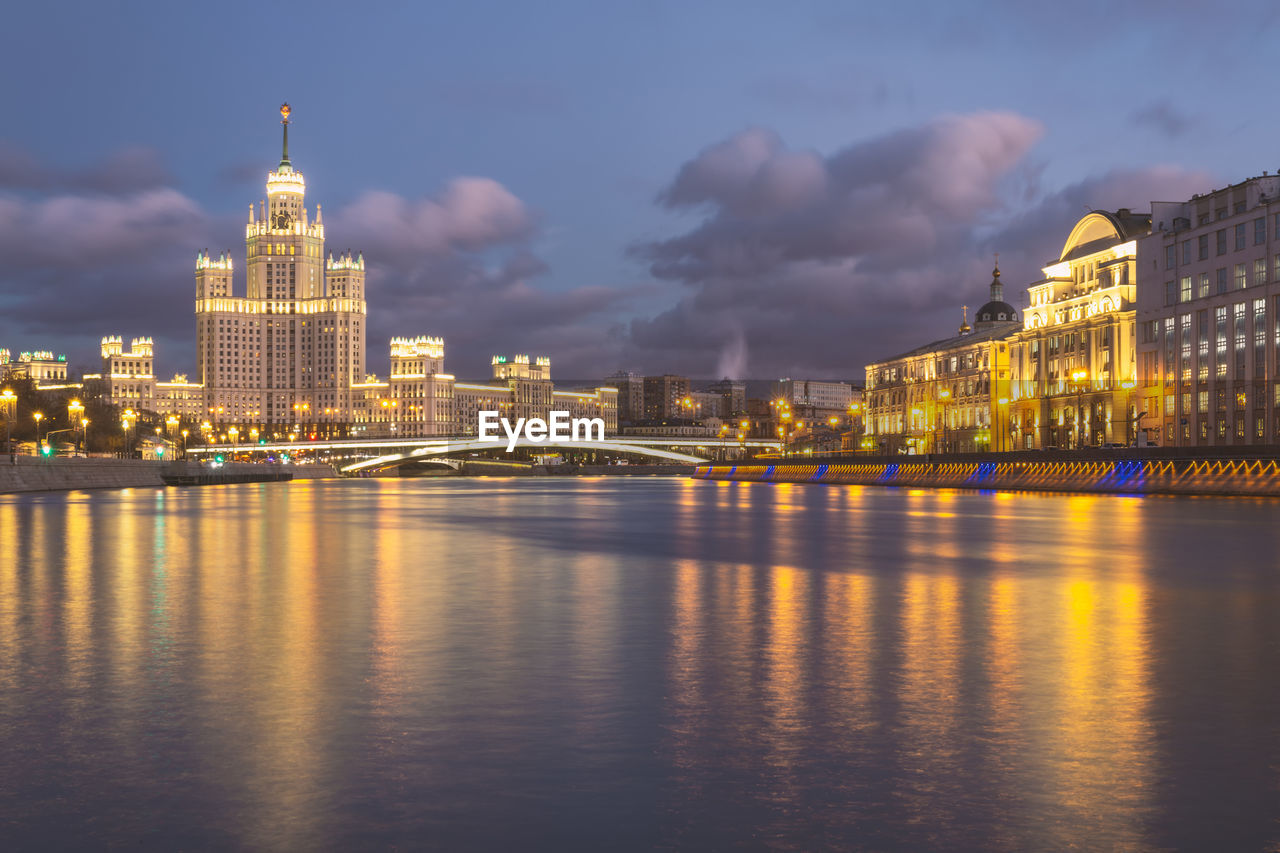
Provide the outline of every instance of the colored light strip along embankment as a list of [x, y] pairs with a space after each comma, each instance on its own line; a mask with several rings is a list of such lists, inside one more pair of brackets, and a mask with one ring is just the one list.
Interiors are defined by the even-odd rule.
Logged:
[[842, 484], [1002, 490], [1091, 492], [1133, 494], [1168, 494], [1280, 496], [1280, 466], [1274, 458], [1200, 460], [1192, 459], [1092, 461], [996, 461], [988, 457], [980, 461], [909, 461], [897, 462], [773, 464], [704, 464], [697, 467], [692, 477], [699, 479], [778, 483]]

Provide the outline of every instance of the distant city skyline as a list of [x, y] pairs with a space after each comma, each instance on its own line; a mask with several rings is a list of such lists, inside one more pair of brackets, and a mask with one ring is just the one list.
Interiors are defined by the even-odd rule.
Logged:
[[983, 302], [994, 252], [1000, 252], [1007, 299], [1018, 307], [1069, 225], [1090, 208], [1147, 210], [1152, 200], [1179, 200], [1280, 167], [1265, 146], [1277, 120], [1255, 103], [1276, 13], [1264, 3], [1169, 13], [1167, 4], [1075, 4], [1069, 12], [998, 3], [974, 10], [926, 3], [865, 10], [845, 4], [643, 4], [619, 8], [562, 2], [539, 5], [478, 4], [446, 10], [360, 10], [319, 2], [294, 19], [281, 8], [220, 3], [216, 12], [155, 4], [55, 12], [28, 6], [9, 13], [16, 40], [0, 61], [7, 78], [24, 82], [0, 92], [6, 122], [0, 144], [0, 347], [68, 351], [74, 370], [92, 368], [102, 334], [154, 336], [167, 373], [195, 368], [192, 267], [199, 249], [242, 257], [244, 208], [278, 158], [278, 104], [295, 106], [291, 155], [310, 180], [340, 247], [363, 251], [368, 264], [370, 369], [383, 374], [385, 342], [395, 335], [441, 335], [460, 376], [482, 376], [492, 352], [523, 351], [554, 357], [561, 376], [601, 377], [621, 368], [695, 376], [857, 378], [863, 365], [952, 330], [962, 305]]

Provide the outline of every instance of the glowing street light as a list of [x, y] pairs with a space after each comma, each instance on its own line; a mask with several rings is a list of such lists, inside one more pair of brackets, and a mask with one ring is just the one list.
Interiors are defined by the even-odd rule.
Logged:
[[4, 410], [6, 430], [6, 451], [10, 456], [10, 464], [16, 464], [16, 457], [12, 449], [11, 427], [12, 421], [16, 415], [17, 407], [17, 397], [11, 389], [5, 388], [0, 395], [0, 408]]
[[1089, 370], [1082, 366], [1072, 370], [1070, 377], [1077, 390], [1077, 405], [1076, 410], [1077, 430], [1077, 449], [1084, 448], [1084, 416], [1082, 410], [1082, 395], [1089, 379]]

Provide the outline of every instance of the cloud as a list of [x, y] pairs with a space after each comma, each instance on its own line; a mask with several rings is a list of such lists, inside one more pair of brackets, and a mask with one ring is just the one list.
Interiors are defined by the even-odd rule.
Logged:
[[174, 178], [165, 165], [159, 152], [152, 148], [136, 147], [123, 149], [86, 168], [78, 169], [45, 165], [30, 154], [13, 144], [0, 140], [0, 189], [125, 195], [173, 185]]
[[1213, 184], [1209, 176], [1166, 167], [1110, 172], [1053, 192], [1043, 191], [1031, 153], [1043, 130], [1037, 122], [1013, 113], [988, 112], [946, 117], [851, 145], [829, 155], [789, 148], [773, 130], [753, 127], [709, 147], [682, 165], [656, 200], [669, 211], [702, 213], [702, 219], [674, 237], [637, 244], [630, 251], [657, 278], [677, 283], [684, 293], [668, 310], [629, 322], [624, 349], [628, 362], [708, 376], [742, 340], [756, 374], [859, 377], [866, 362], [951, 334], [960, 321], [960, 305], [986, 302], [993, 251], [1000, 251], [1007, 299], [1021, 306], [1024, 286], [1039, 277], [1039, 267], [1056, 255], [1072, 224], [1091, 208], [1147, 209], [1151, 198], [1184, 198]]
[[1131, 112], [1129, 117], [1131, 122], [1137, 126], [1154, 129], [1170, 138], [1182, 137], [1193, 125], [1192, 118], [1180, 111], [1168, 100], [1157, 100]]

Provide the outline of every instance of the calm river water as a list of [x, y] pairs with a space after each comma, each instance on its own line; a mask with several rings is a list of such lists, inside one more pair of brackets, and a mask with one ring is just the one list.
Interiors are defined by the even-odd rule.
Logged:
[[1280, 501], [1003, 494], [621, 478], [370, 480], [0, 497], [0, 847], [10, 850], [92, 847], [344, 850], [386, 847], [460, 849], [1276, 849], [1280, 828]]

